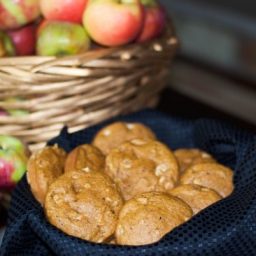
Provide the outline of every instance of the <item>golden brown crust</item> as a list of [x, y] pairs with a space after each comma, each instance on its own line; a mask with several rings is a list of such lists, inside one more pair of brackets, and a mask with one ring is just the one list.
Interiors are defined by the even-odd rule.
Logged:
[[192, 215], [192, 210], [186, 203], [179, 199], [165, 193], [155, 192], [149, 192], [137, 196], [126, 202], [120, 213], [116, 230], [116, 239], [118, 244], [123, 245], [144, 245], [153, 243], [158, 241], [166, 234], [178, 226], [190, 219]]
[[88, 169], [98, 171], [102, 171], [104, 170], [105, 162], [105, 158], [104, 156], [99, 149], [91, 145], [85, 144], [77, 147], [68, 154], [65, 165], [65, 172], [80, 170], [86, 168], [90, 168]]
[[97, 133], [94, 139], [92, 144], [98, 148], [102, 151], [104, 155], [107, 155], [113, 149], [118, 147], [125, 142], [138, 138], [146, 140], [147, 139], [154, 140], [156, 137], [152, 130], [144, 125], [139, 123], [132, 123], [116, 122], [105, 127]]
[[86, 170], [88, 171], [81, 171], [67, 172], [51, 185], [47, 194], [45, 204], [45, 211], [47, 218], [51, 224], [58, 228], [67, 234], [73, 236], [86, 240], [100, 243], [112, 235], [115, 231], [117, 221], [119, 212], [123, 204], [123, 201], [117, 187], [107, 175], [101, 172]]
[[45, 197], [49, 187], [59, 176], [63, 174], [64, 169], [64, 165], [66, 157], [66, 152], [61, 148], [56, 145], [54, 146], [50, 146], [46, 147], [39, 151], [33, 154], [28, 161], [27, 168], [27, 179], [33, 194], [40, 204], [43, 205], [44, 203]]
[[157, 141], [142, 140], [137, 139], [123, 144], [117, 149], [112, 150], [106, 159], [106, 172], [119, 186], [125, 199], [127, 200], [138, 194], [151, 191], [164, 191], [173, 188], [178, 179], [178, 164], [171, 150], [163, 144]]
[[181, 177], [180, 182], [182, 184], [194, 184], [199, 185], [210, 188], [214, 190], [219, 193], [222, 197], [226, 197], [230, 195], [232, 192], [234, 188], [233, 181], [233, 171], [230, 169], [220, 164], [214, 163], [205, 163], [201, 164], [198, 164], [191, 167], [187, 169]]
[[216, 162], [216, 160], [209, 154], [204, 151], [197, 149], [179, 149], [174, 151], [174, 154], [179, 164], [180, 170], [180, 171], [182, 174], [185, 170], [193, 165], [203, 163]]
[[194, 213], [195, 214], [196, 214], [207, 207], [222, 199], [222, 197], [215, 191], [209, 188], [203, 187], [203, 186], [187, 184], [188, 185], [181, 185], [169, 191], [170, 194], [179, 198], [185, 202], [190, 206]]
[[104, 242], [105, 244], [116, 245], [117, 245], [116, 238], [113, 236], [109, 238], [105, 241]]

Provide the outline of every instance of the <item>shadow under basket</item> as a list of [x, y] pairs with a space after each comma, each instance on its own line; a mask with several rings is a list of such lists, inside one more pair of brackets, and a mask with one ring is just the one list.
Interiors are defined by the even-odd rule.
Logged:
[[[46, 141], [57, 135], [63, 126], [67, 126], [70, 132], [74, 132], [114, 116], [131, 112], [147, 107], [154, 107], [158, 100], [159, 94], [166, 84], [170, 63], [174, 56], [177, 48], [178, 42], [173, 29], [170, 24], [161, 37], [143, 44], [133, 44], [116, 48], [104, 48], [93, 50], [79, 55], [64, 57], [43, 57], [37, 56], [0, 58], [0, 108], [11, 110], [24, 110], [27, 114], [19, 117], [9, 116], [0, 116], [1, 133], [16, 136], [28, 143], [32, 151], [42, 147]], [[23, 99], [15, 102], [6, 100], [13, 97]]]

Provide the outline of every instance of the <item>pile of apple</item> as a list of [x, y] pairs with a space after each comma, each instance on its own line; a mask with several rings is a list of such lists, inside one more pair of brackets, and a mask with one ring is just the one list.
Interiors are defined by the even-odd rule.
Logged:
[[93, 41], [94, 44], [109, 47], [119, 46], [135, 42], [139, 43], [147, 41], [160, 36], [165, 26], [166, 19], [163, 9], [157, 0], [0, 0], [0, 56], [23, 56], [36, 54], [42, 56], [60, 56], [77, 54], [89, 50]]

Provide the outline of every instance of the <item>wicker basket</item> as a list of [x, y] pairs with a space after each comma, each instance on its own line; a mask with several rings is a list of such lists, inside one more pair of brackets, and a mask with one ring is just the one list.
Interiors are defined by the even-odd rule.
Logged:
[[[157, 102], [159, 93], [165, 85], [170, 62], [175, 54], [177, 46], [177, 39], [173, 30], [170, 25], [162, 37], [145, 44], [133, 44], [118, 48], [108, 48], [93, 50], [83, 54], [64, 58], [32, 56], [26, 57], [0, 58], [0, 108], [26, 110], [30, 114], [20, 117], [0, 116], [0, 133], [13, 135], [21, 138], [30, 145], [30, 149], [34, 150], [43, 146], [48, 139], [56, 136], [64, 125], [69, 126], [69, 132], [73, 132], [119, 114], [135, 111], [145, 107], [154, 106]], [[3, 100], [10, 97], [21, 97], [27, 100], [16, 102], [7, 102]]]

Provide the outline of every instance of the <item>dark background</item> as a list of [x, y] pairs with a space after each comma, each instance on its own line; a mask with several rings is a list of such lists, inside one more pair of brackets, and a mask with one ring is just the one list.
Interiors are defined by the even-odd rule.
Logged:
[[[256, 127], [256, 2], [252, 0], [243, 0], [245, 1], [231, 0], [226, 1], [220, 0], [160, 0], [165, 7], [173, 21], [180, 44], [180, 48], [172, 66], [170, 68], [170, 79], [168, 83], [170, 89], [169, 98], [173, 95], [179, 96], [180, 101], [191, 102], [191, 108], [187, 108], [180, 104], [177, 113], [181, 112], [185, 114], [199, 117], [204, 116], [215, 117], [233, 120], [238, 123], [246, 123], [253, 127]], [[197, 110], [195, 114], [193, 106], [197, 106]], [[174, 101], [171, 97], [169, 102]]]
[[250, 16], [253, 18], [255, 18], [256, 14], [256, 5], [255, 1], [251, 0], [193, 0], [190, 2], [197, 2], [202, 4], [206, 4], [216, 6], [227, 10], [230, 11], [241, 13], [241, 14]]

